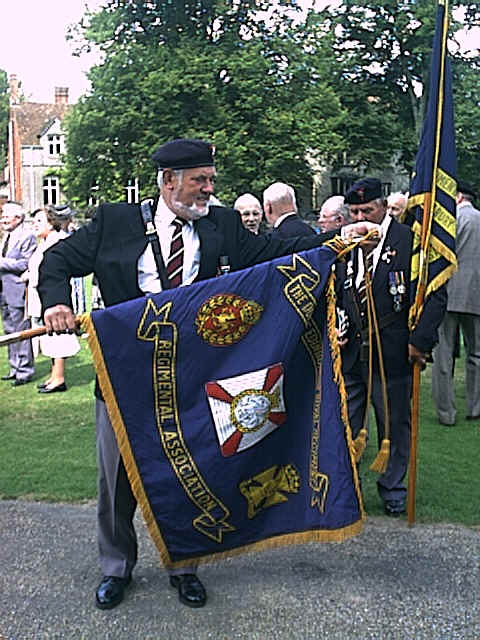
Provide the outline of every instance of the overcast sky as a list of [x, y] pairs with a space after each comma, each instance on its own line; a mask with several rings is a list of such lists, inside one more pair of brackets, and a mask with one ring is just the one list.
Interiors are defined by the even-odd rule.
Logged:
[[[68, 86], [70, 102], [75, 102], [88, 88], [88, 83], [85, 73], [96, 60], [94, 56], [73, 57], [71, 44], [66, 41], [65, 36], [69, 25], [78, 21], [84, 13], [86, 6], [94, 10], [100, 6], [104, 0], [1, 0], [2, 34], [0, 38], [0, 68], [6, 71], [8, 75], [16, 73], [27, 99], [36, 102], [54, 102], [54, 87], [59, 86]], [[475, 47], [480, 39], [479, 30], [477, 29]], [[328, 0], [317, 0], [318, 5], [327, 4]], [[308, 0], [304, 0], [305, 4], [310, 4]]]
[[0, 37], [0, 68], [6, 71], [8, 75], [16, 73], [27, 99], [36, 102], [54, 102], [54, 86], [69, 86], [70, 102], [76, 101], [88, 88], [88, 82], [84, 73], [96, 60], [92, 57], [73, 57], [71, 45], [64, 39], [69, 25], [78, 21], [84, 13], [86, 4], [93, 9], [101, 4], [101, 0], [1, 0], [2, 33]]

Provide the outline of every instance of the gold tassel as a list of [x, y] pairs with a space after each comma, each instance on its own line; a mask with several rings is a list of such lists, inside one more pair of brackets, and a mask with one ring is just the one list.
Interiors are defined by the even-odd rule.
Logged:
[[383, 439], [382, 441], [380, 450], [379, 450], [375, 459], [371, 465], [369, 470], [375, 471], [379, 473], [385, 473], [388, 464], [390, 452], [390, 439]]
[[363, 427], [353, 442], [355, 462], [359, 462], [361, 458], [366, 447], [368, 433], [367, 428]]

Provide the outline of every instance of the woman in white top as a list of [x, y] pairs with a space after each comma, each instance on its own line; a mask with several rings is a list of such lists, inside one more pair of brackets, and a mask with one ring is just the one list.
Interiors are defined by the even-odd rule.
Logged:
[[[33, 228], [34, 232], [38, 239], [39, 243], [37, 248], [30, 258], [27, 271], [23, 277], [28, 280], [26, 312], [31, 319], [32, 327], [42, 326], [42, 315], [41, 304], [37, 289], [39, 266], [43, 259], [44, 252], [51, 246], [69, 235], [66, 231], [61, 230], [61, 219], [57, 215], [56, 207], [48, 206], [34, 211]], [[40, 349], [44, 355], [52, 358], [52, 366], [50, 376], [45, 382], [38, 385], [39, 393], [63, 392], [67, 390], [65, 382], [65, 359], [78, 353], [80, 347], [77, 337], [72, 334], [54, 335], [50, 336], [46, 335], [40, 338]]]

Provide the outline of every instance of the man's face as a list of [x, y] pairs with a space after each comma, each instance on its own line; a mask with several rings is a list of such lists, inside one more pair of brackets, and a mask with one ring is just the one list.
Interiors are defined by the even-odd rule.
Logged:
[[318, 219], [318, 223], [320, 227], [323, 232], [329, 231], [337, 229], [345, 224], [345, 220], [343, 216], [337, 211], [326, 209], [321, 209]]
[[7, 204], [2, 211], [1, 222], [2, 229], [6, 232], [11, 232], [22, 222], [22, 218], [18, 216], [9, 209]]
[[404, 200], [400, 198], [396, 198], [388, 201], [387, 211], [391, 216], [395, 218], [399, 218], [404, 211]]
[[208, 209], [210, 196], [214, 194], [214, 187], [216, 176], [216, 172], [214, 167], [198, 167], [200, 168], [184, 169], [181, 178], [180, 178], [172, 172], [165, 172], [164, 177], [164, 183], [165, 187], [164, 196], [168, 206], [177, 216], [187, 220], [196, 220], [208, 214]]
[[374, 200], [363, 204], [348, 204], [352, 222], [369, 221], [380, 225], [386, 214], [386, 205], [384, 201]]
[[236, 208], [240, 213], [243, 226], [250, 231], [256, 235], [258, 234], [260, 225], [262, 218], [262, 210], [257, 206], [253, 204], [247, 205], [241, 205]]

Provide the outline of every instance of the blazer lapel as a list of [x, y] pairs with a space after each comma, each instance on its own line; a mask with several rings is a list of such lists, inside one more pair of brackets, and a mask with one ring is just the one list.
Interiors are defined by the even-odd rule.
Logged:
[[[384, 292], [388, 282], [388, 273], [395, 270], [396, 256], [399, 250], [399, 236], [395, 232], [396, 221], [392, 221], [388, 230], [376, 268], [374, 278], [374, 289], [378, 289]], [[395, 251], [394, 255], [391, 254]]]
[[223, 238], [222, 234], [218, 231], [214, 220], [210, 214], [196, 222], [196, 228], [200, 242], [200, 250], [201, 254], [200, 261], [200, 268], [196, 280], [203, 280], [207, 278], [215, 277], [217, 271]]

